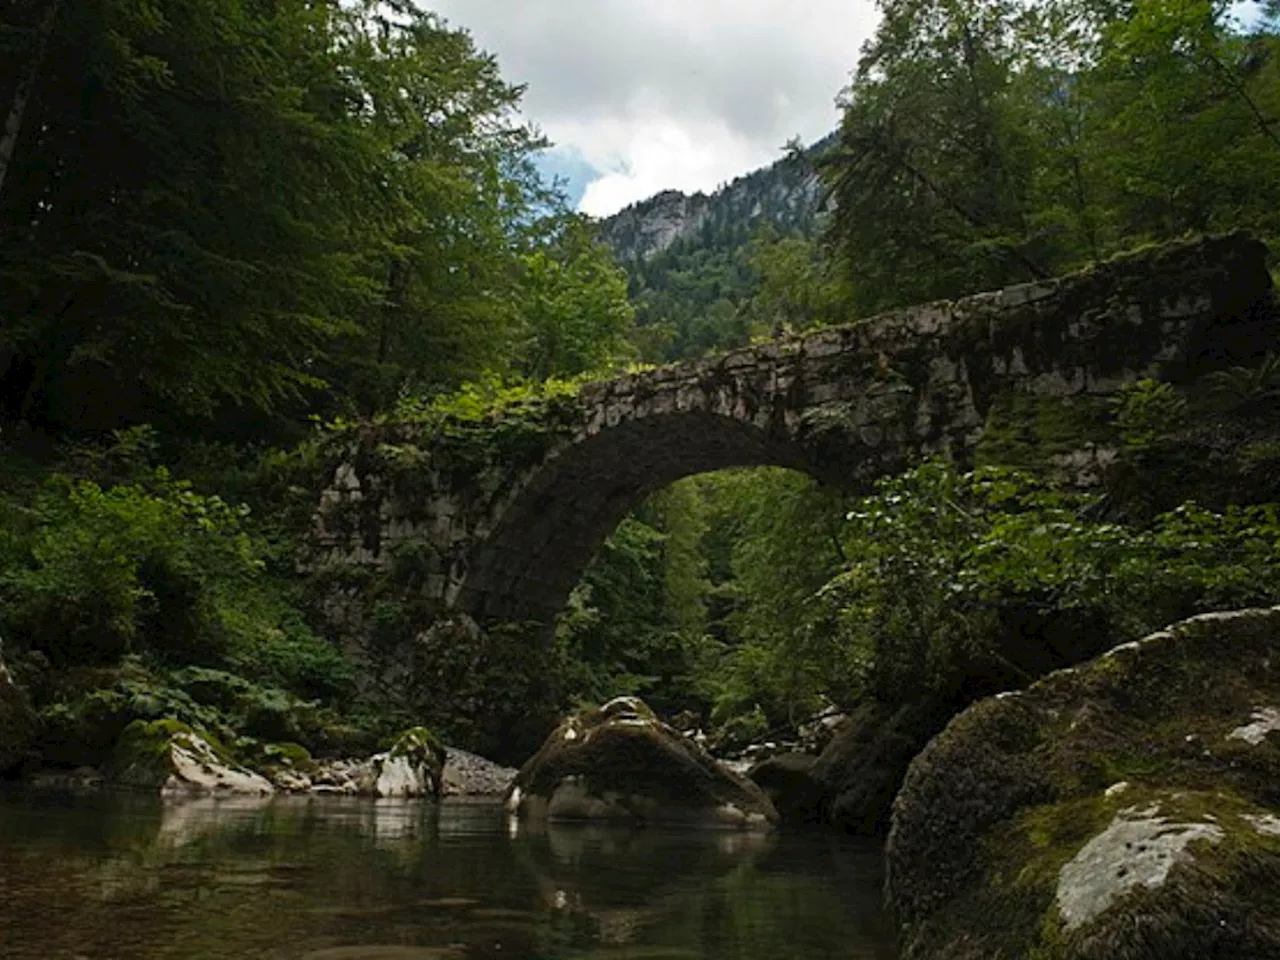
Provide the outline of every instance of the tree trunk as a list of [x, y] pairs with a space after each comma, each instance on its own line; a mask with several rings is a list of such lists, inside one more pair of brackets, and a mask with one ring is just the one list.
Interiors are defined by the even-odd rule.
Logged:
[[58, 10], [59, 0], [50, 0], [47, 10], [37, 29], [36, 47], [28, 69], [18, 82], [0, 141], [0, 195], [4, 194], [3, 187], [9, 165], [12, 159], [26, 109], [32, 93], [39, 70], [43, 62]]

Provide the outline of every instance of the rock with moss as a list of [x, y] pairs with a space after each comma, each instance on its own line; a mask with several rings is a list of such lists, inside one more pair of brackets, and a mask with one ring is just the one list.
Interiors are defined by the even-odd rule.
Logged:
[[893, 800], [913, 758], [947, 723], [954, 711], [949, 704], [923, 700], [895, 706], [869, 701], [860, 704], [845, 721], [807, 773], [815, 791], [808, 796], [817, 809], [804, 811], [804, 819], [820, 819], [854, 835], [882, 836], [888, 831]]
[[28, 759], [39, 734], [39, 720], [24, 690], [17, 685], [7, 668], [0, 650], [0, 774], [18, 766]]
[[779, 818], [767, 796], [755, 784], [715, 761], [692, 741], [659, 720], [642, 700], [624, 697], [566, 718], [520, 771], [507, 796], [508, 811], [530, 819], [573, 820], [605, 820], [756, 829], [770, 829]]
[[264, 777], [237, 764], [225, 750], [211, 738], [176, 720], [165, 719], [153, 721], [136, 720], [126, 727], [116, 745], [108, 771], [109, 780], [118, 785], [157, 791], [166, 795], [198, 795], [203, 794], [260, 795], [275, 792], [271, 782]]
[[321, 768], [304, 746], [293, 742], [277, 743], [262, 743], [247, 740], [237, 742], [237, 752], [241, 754], [250, 768], [266, 777], [279, 790], [296, 793], [309, 792], [313, 786], [313, 778]]
[[431, 731], [423, 727], [415, 727], [401, 734], [389, 750], [376, 754], [363, 764], [354, 778], [355, 793], [386, 798], [414, 798], [441, 795], [442, 773], [446, 755], [444, 747]]
[[395, 797], [438, 796], [441, 791], [443, 769], [446, 757], [445, 747], [432, 732], [424, 727], [416, 727], [402, 733], [389, 750], [373, 756], [369, 762], [374, 772], [373, 791], [379, 797]]
[[811, 774], [818, 757], [809, 754], [789, 752], [770, 757], [752, 766], [747, 772], [747, 777], [764, 791], [778, 812], [781, 820], [791, 823], [817, 823], [821, 821], [821, 809], [822, 787]]
[[896, 801], [887, 849], [887, 898], [901, 929], [904, 957], [913, 960], [1023, 957], [1038, 960], [1166, 960], [1280, 956], [1280, 607], [1194, 617], [1070, 670], [1057, 671], [1023, 691], [979, 702], [956, 718], [912, 763]]

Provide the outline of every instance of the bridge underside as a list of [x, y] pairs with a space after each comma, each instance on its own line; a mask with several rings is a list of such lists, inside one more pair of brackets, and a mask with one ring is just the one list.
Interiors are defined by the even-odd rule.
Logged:
[[795, 444], [749, 423], [706, 412], [684, 412], [626, 422], [573, 446], [538, 473], [513, 507], [473, 555], [454, 605], [480, 619], [549, 621], [561, 610], [583, 571], [619, 522], [653, 493], [686, 476], [739, 466], [782, 466], [813, 473], [813, 466]]

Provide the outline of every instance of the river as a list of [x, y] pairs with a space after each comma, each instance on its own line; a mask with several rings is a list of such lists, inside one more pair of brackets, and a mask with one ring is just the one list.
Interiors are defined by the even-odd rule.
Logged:
[[890, 960], [894, 955], [879, 903], [880, 859], [874, 847], [821, 832], [772, 835], [569, 826], [516, 830], [496, 802], [449, 800], [439, 803], [318, 798], [168, 802], [129, 794], [72, 795], [13, 789], [0, 792], [0, 956], [7, 960], [453, 960], [569, 960]]

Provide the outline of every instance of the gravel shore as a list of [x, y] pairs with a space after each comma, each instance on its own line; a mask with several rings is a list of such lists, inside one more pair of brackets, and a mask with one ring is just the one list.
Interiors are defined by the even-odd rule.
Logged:
[[442, 795], [447, 796], [500, 796], [504, 794], [517, 773], [516, 769], [502, 766], [472, 753], [452, 747], [447, 747], [443, 774]]

